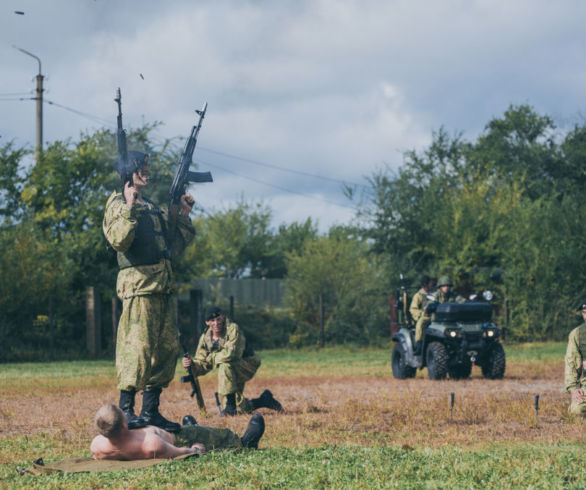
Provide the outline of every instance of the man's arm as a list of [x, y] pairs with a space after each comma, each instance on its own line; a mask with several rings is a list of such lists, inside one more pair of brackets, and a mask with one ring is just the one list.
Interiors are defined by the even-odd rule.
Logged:
[[211, 362], [215, 365], [225, 362], [229, 362], [238, 359], [242, 358], [246, 342], [244, 334], [243, 334], [236, 323], [230, 323], [227, 327], [225, 344], [219, 352], [212, 352], [210, 356]]
[[137, 221], [134, 215], [134, 207], [129, 208], [127, 204], [113, 194], [108, 200], [103, 221], [103, 231], [106, 238], [111, 245], [116, 251], [123, 252], [129, 248], [134, 238]]
[[188, 454], [198, 454], [202, 452], [202, 445], [196, 444], [189, 448], [182, 448], [174, 446], [155, 434], [151, 434], [145, 438], [142, 448], [143, 449], [144, 459], [151, 459], [156, 458], [163, 459], [174, 458], [181, 455]]
[[568, 393], [572, 393], [576, 390], [581, 388], [580, 381], [580, 377], [582, 373], [582, 357], [578, 348], [578, 329], [574, 329], [570, 334], [568, 340], [568, 344], [565, 357], [565, 387]]
[[422, 304], [422, 299], [421, 295], [418, 291], [413, 297], [410, 306], [409, 311], [414, 321], [417, 322], [423, 313]]

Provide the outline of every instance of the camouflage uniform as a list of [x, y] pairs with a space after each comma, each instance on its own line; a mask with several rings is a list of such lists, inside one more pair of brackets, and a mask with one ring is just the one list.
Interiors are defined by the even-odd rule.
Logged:
[[451, 289], [445, 294], [439, 287], [434, 295], [438, 303], [455, 302], [460, 303], [465, 302], [465, 298], [456, 293]]
[[[580, 326], [574, 329], [569, 335], [568, 345], [565, 357], [565, 388], [570, 394], [577, 389], [584, 389], [586, 386], [585, 365], [584, 367], [586, 348], [586, 322]], [[581, 402], [571, 402], [569, 409], [570, 413], [576, 415], [586, 415], [586, 400]]]
[[181, 431], [175, 435], [175, 446], [180, 447], [190, 447], [194, 444], [199, 443], [204, 445], [207, 451], [226, 449], [237, 449], [242, 447], [242, 442], [240, 437], [228, 428], [222, 429], [196, 425], [181, 426]]
[[243, 396], [245, 383], [253, 377], [261, 363], [260, 358], [254, 354], [248, 355], [245, 336], [236, 323], [232, 323], [226, 318], [225, 334], [214, 344], [212, 337], [212, 329], [208, 328], [199, 341], [192, 366], [194, 375], [198, 376], [206, 374], [214, 368], [218, 368], [218, 393], [225, 397], [230, 394], [235, 394], [236, 407], [238, 412], [251, 412], [254, 408], [249, 400]]
[[[108, 241], [118, 253], [118, 260], [121, 267], [117, 280], [117, 293], [123, 304], [123, 309], [118, 327], [116, 357], [118, 389], [127, 391], [154, 390], [168, 386], [174, 375], [179, 349], [177, 333], [174, 323], [171, 296], [174, 291], [170, 257], [180, 254], [196, 234], [188, 217], [178, 214], [176, 231], [170, 252], [167, 245], [167, 215], [149, 201], [137, 202], [129, 209], [120, 192], [114, 192], [107, 201], [103, 224], [103, 231]], [[133, 265], [125, 258], [134, 242], [138, 227], [138, 219], [151, 219], [153, 246], [148, 250], [157, 249], [162, 251], [156, 262], [145, 265]]]
[[423, 336], [423, 329], [429, 324], [430, 318], [425, 312], [426, 307], [429, 301], [427, 298], [428, 292], [422, 287], [413, 297], [410, 306], [409, 311], [413, 319], [416, 323], [415, 334], [415, 340], [416, 342], [421, 340]]

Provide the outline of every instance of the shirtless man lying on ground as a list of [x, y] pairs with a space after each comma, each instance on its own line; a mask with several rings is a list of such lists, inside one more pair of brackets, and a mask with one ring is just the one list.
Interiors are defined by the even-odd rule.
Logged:
[[93, 439], [90, 449], [95, 459], [130, 460], [161, 458], [172, 458], [186, 454], [200, 454], [210, 450], [246, 448], [258, 448], [258, 443], [264, 432], [265, 425], [263, 417], [258, 414], [253, 415], [242, 438], [229, 429], [219, 429], [197, 425], [193, 417], [189, 417], [192, 422], [187, 425], [183, 425], [179, 433], [173, 434], [154, 426], [149, 426], [139, 429], [129, 430], [126, 418], [120, 408], [113, 404], [109, 404], [101, 407], [96, 413], [95, 422], [100, 434]]

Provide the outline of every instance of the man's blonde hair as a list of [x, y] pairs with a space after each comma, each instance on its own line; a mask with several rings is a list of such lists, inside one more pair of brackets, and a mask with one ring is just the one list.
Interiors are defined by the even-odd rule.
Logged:
[[120, 408], [113, 404], [106, 404], [99, 408], [94, 419], [99, 433], [105, 437], [110, 438], [114, 438], [119, 435], [123, 426], [125, 416]]

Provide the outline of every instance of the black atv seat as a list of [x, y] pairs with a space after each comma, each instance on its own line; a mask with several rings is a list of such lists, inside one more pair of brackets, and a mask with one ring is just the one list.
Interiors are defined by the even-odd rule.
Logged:
[[466, 303], [442, 303], [438, 305], [435, 314], [435, 322], [490, 322], [492, 315], [492, 305], [488, 303], [478, 302], [468, 302]]

